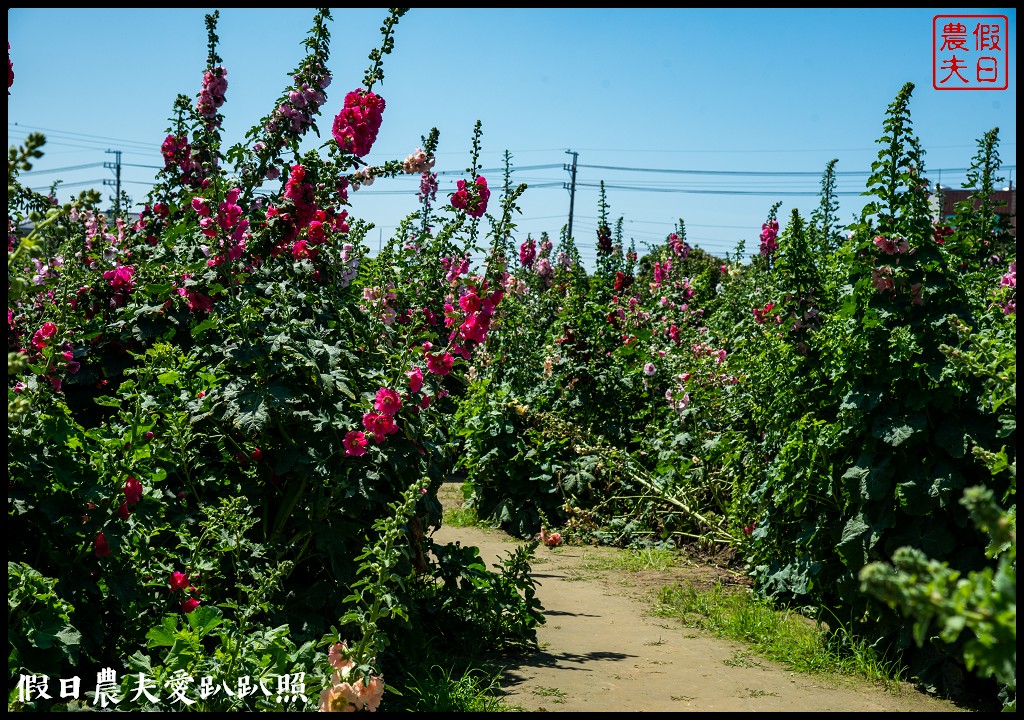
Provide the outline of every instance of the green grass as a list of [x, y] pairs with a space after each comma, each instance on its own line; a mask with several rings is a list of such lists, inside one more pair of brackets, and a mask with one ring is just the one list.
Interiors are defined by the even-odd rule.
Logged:
[[638, 572], [646, 570], [654, 570], [663, 571], [677, 564], [679, 556], [677, 552], [661, 549], [647, 548], [643, 549], [633, 549], [623, 553], [617, 553], [613, 556], [603, 557], [587, 557], [582, 564], [586, 569], [594, 571], [609, 570], [632, 572]]
[[654, 613], [659, 616], [679, 618], [687, 625], [705, 630], [717, 636], [741, 642], [760, 655], [785, 665], [795, 671], [829, 675], [858, 676], [881, 684], [891, 691], [897, 689], [902, 678], [899, 662], [887, 662], [864, 643], [854, 641], [842, 630], [832, 631], [795, 612], [775, 608], [770, 601], [758, 597], [746, 590], [727, 590], [719, 583], [710, 590], [701, 591], [688, 587], [677, 586], [662, 589]]
[[506, 705], [500, 698], [499, 670], [476, 666], [461, 670], [449, 669], [435, 664], [407, 676], [407, 684], [399, 690], [401, 696], [393, 700], [390, 709], [412, 712], [501, 712], [520, 711], [519, 707]]
[[445, 509], [443, 516], [443, 522], [452, 527], [468, 527], [482, 524], [481, 523], [474, 508], [457, 507]]

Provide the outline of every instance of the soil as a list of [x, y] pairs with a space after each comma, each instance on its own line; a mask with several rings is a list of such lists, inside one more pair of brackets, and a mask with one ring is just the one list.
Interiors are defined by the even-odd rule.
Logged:
[[[682, 582], [704, 590], [718, 581], [744, 584], [744, 577], [722, 566], [696, 559], [662, 571], [610, 569], [608, 559], [625, 552], [616, 548], [562, 545], [553, 549], [540, 544], [531, 565], [546, 623], [538, 628], [539, 652], [511, 659], [501, 676], [502, 701], [508, 706], [530, 712], [620, 711], [964, 712], [963, 708], [904, 684], [892, 690], [859, 678], [826, 679], [821, 676], [794, 672], [755, 654], [743, 644], [718, 638], [683, 624], [680, 620], [656, 617], [650, 612], [659, 589]], [[457, 542], [478, 548], [484, 561], [495, 566], [522, 542], [494, 528], [441, 526], [432, 536], [437, 543]], [[461, 490], [455, 483], [444, 485], [439, 496], [446, 508], [462, 504]]]

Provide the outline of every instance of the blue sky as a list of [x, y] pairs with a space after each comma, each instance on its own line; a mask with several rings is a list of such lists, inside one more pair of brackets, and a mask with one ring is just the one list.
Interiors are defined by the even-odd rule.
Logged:
[[[852, 220], [862, 208], [866, 177], [878, 152], [885, 111], [905, 82], [916, 84], [909, 108], [930, 181], [959, 188], [983, 133], [998, 126], [1004, 178], [1016, 184], [1016, 14], [1014, 8], [662, 9], [481, 9], [413, 8], [397, 23], [394, 52], [384, 60], [384, 81], [374, 89], [387, 101], [381, 129], [368, 162], [405, 158], [435, 126], [441, 133], [435, 170], [442, 171], [442, 196], [468, 166], [474, 125], [482, 122], [481, 162], [492, 188], [501, 187], [504, 152], [510, 152], [514, 183], [528, 183], [516, 220], [518, 241], [545, 231], [556, 241], [569, 215], [569, 151], [578, 152], [573, 234], [585, 260], [593, 259], [600, 184], [604, 180], [610, 220], [623, 219], [624, 238], [639, 248], [662, 242], [682, 218], [690, 243], [722, 256], [742, 239], [755, 250], [761, 223], [776, 200], [783, 221], [795, 207], [806, 217], [817, 204], [821, 176], [829, 159], [838, 158], [841, 221]], [[22, 181], [38, 190], [61, 178], [60, 200], [93, 186], [112, 196], [113, 171], [103, 167], [121, 150], [122, 187], [141, 205], [153, 181], [176, 94], [196, 97], [207, 58], [205, 15], [214, 8], [140, 9], [8, 8], [8, 39], [16, 77], [8, 101], [8, 146], [20, 144], [33, 131], [47, 135], [46, 155]], [[314, 9], [220, 9], [218, 51], [228, 72], [225, 137], [231, 145], [272, 108], [302, 56]], [[1007, 90], [954, 91], [933, 89], [933, 20], [936, 15], [1005, 15], [1008, 19]], [[330, 68], [334, 78], [312, 148], [330, 139], [330, 126], [346, 92], [359, 87], [387, 9], [332, 9]], [[352, 195], [352, 214], [377, 224], [368, 241], [373, 250], [417, 204], [415, 177], [374, 183]]]

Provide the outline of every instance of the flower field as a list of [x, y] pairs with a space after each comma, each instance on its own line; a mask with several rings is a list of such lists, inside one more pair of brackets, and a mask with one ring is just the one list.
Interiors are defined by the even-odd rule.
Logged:
[[[217, 54], [216, 13], [207, 16], [210, 55], [196, 95], [173, 98], [157, 181], [141, 212], [101, 213], [95, 194], [62, 206], [18, 181], [46, 146], [41, 134], [10, 150], [8, 206], [9, 710], [409, 711], [422, 664], [471, 648], [478, 653], [531, 652], [543, 617], [531, 575], [529, 546], [488, 571], [474, 548], [435, 543], [441, 483], [463, 477], [469, 506], [514, 537], [547, 543], [715, 550], [749, 573], [757, 593], [815, 616], [905, 666], [907, 675], [942, 693], [969, 692], [1015, 709], [1015, 233], [991, 196], [1001, 181], [998, 128], [978, 139], [969, 177], [977, 194], [949, 218], [939, 218], [911, 118], [912, 84], [881, 111], [879, 153], [864, 191], [871, 199], [856, 223], [839, 223], [833, 164], [823, 169], [819, 207], [808, 217], [767, 209], [757, 248], [716, 257], [687, 243], [684, 219], [656, 248], [628, 246], [601, 188], [597, 238], [519, 236], [517, 202], [529, 188], [479, 173], [483, 127], [476, 123], [471, 166], [450, 197], [437, 197], [437, 131], [410, 142], [410, 155], [372, 166], [364, 162], [388, 113], [378, 90], [403, 10], [388, 12], [360, 88], [334, 88], [328, 71], [331, 13], [320, 9], [280, 99], [237, 146], [225, 147], [220, 130], [230, 96], [229, 72]], [[419, 208], [374, 255], [358, 212], [360, 188], [403, 174], [420, 176]], [[299, 151], [325, 110], [332, 122], [319, 151]], [[577, 246], [597, 242], [596, 268], [584, 269]], [[9, 59], [9, 94], [18, 91]]]

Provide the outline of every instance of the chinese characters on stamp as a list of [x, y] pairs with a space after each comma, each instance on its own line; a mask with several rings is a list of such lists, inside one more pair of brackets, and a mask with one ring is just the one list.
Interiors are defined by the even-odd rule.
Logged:
[[1009, 57], [1008, 50], [1008, 20], [1006, 15], [936, 15], [933, 19], [933, 87], [938, 90], [1004, 90], [1008, 88]]

